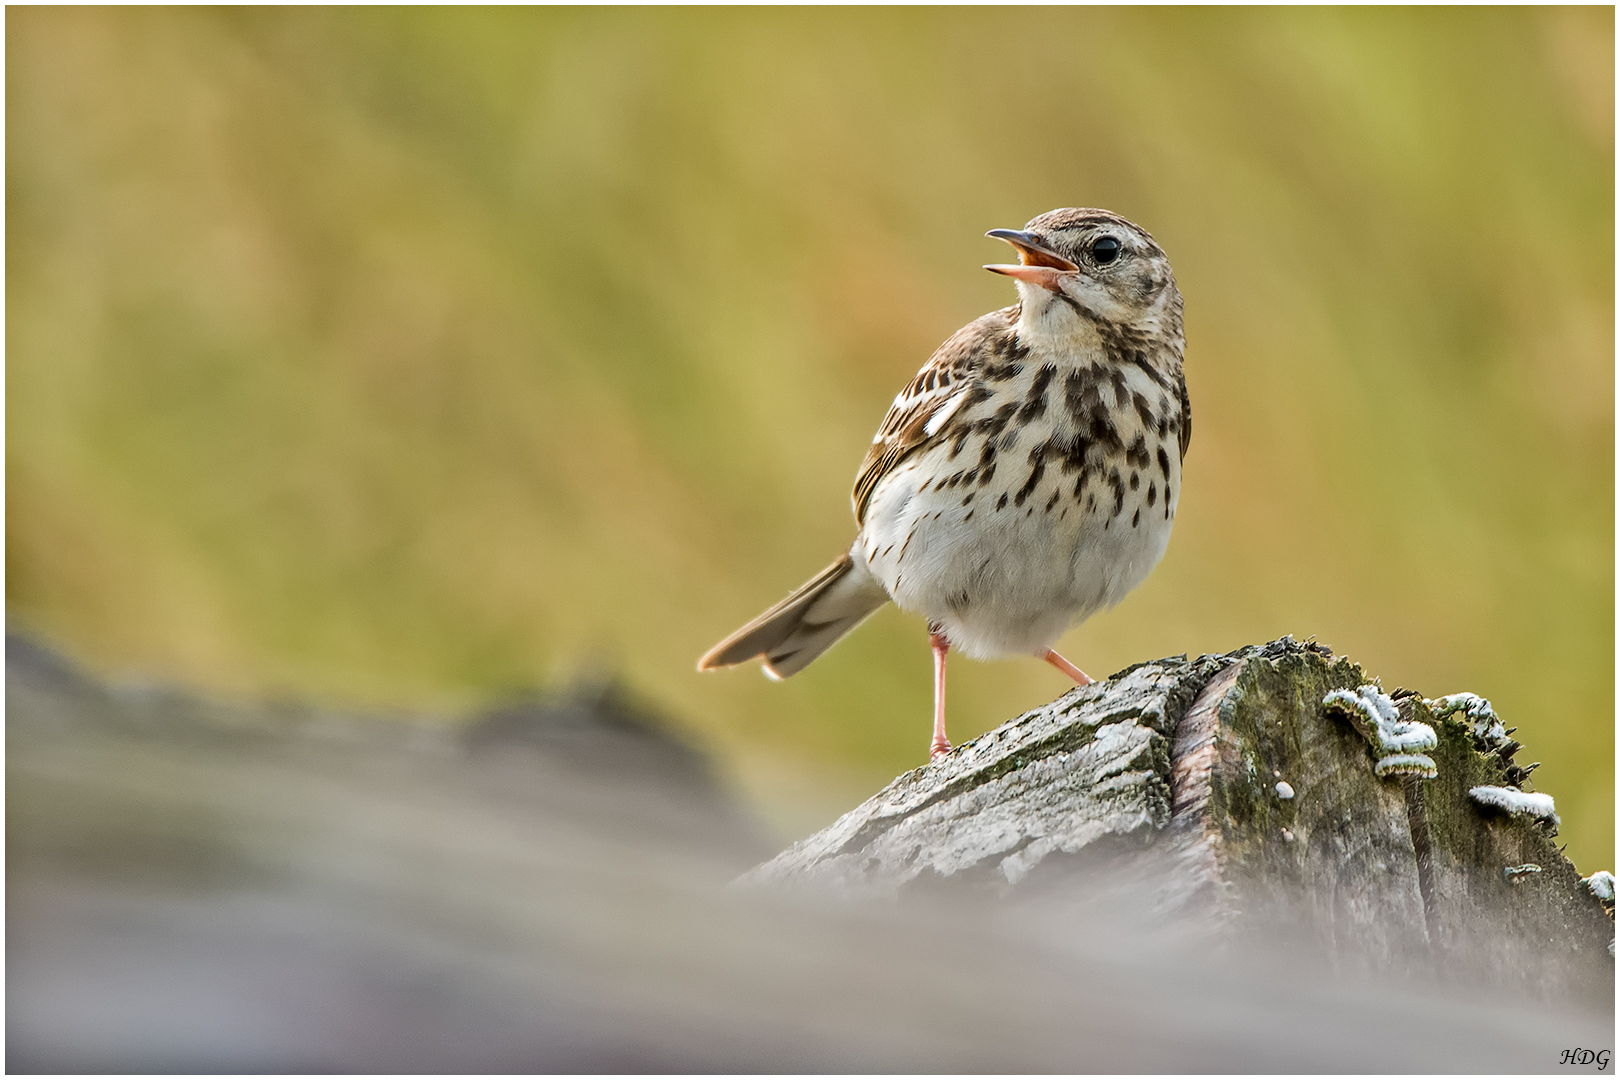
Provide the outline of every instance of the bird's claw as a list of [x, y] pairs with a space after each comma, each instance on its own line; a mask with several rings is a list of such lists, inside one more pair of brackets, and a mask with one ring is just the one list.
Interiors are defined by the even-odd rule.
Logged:
[[946, 739], [942, 737], [936, 737], [933, 741], [930, 748], [930, 760], [938, 758], [951, 752], [953, 748], [952, 744]]

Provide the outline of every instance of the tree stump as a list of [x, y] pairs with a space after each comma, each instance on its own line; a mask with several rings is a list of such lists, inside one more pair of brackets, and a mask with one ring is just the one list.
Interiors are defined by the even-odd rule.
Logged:
[[1138, 665], [1018, 717], [905, 775], [830, 826], [744, 876], [751, 885], [817, 885], [894, 895], [947, 883], [1013, 896], [1128, 890], [1147, 897], [1154, 918], [1181, 920], [1214, 935], [1282, 937], [1329, 954], [1334, 963], [1371, 971], [1423, 971], [1526, 988], [1549, 1000], [1613, 998], [1612, 887], [1605, 902], [1603, 874], [1585, 882], [1555, 843], [1557, 817], [1513, 759], [1518, 747], [1484, 701], [1466, 694], [1431, 702], [1403, 689], [1385, 696], [1356, 664], [1319, 645], [1285, 639], [1222, 656], [1176, 657]]

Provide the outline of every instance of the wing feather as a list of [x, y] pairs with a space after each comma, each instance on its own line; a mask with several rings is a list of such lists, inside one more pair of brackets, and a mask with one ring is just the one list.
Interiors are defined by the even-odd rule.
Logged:
[[1001, 351], [995, 347], [1010, 336], [1019, 312], [1015, 306], [987, 314], [967, 325], [942, 344], [904, 391], [897, 395], [886, 414], [858, 472], [852, 495], [857, 525], [863, 525], [868, 504], [880, 481], [912, 454], [954, 435], [953, 419], [957, 419], [975, 390], [975, 376]]
[[1190, 403], [1186, 381], [1184, 375], [1179, 378], [1181, 405], [1181, 431], [1179, 441], [1180, 459], [1184, 461], [1190, 442], [1192, 427]]
[[866, 508], [879, 481], [906, 458], [939, 438], [946, 421], [958, 410], [972, 388], [972, 383], [964, 382], [897, 399], [886, 416], [877, 436], [863, 461], [852, 495], [858, 525], [863, 524]]

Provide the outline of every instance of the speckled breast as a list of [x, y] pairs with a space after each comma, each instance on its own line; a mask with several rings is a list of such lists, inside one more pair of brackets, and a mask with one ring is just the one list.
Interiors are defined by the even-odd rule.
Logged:
[[1145, 366], [1029, 364], [999, 380], [981, 380], [977, 400], [960, 410], [939, 440], [899, 465], [874, 491], [856, 551], [900, 606], [937, 622], [958, 649], [980, 657], [1043, 652], [1073, 623], [1116, 603], [1144, 579], [1166, 550], [1180, 489], [1181, 393], [1163, 374]]

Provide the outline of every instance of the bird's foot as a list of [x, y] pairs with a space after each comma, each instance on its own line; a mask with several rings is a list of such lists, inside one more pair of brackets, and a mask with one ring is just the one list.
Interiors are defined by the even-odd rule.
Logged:
[[930, 752], [930, 761], [951, 752], [953, 748], [952, 744], [942, 735], [936, 735], [931, 743]]

